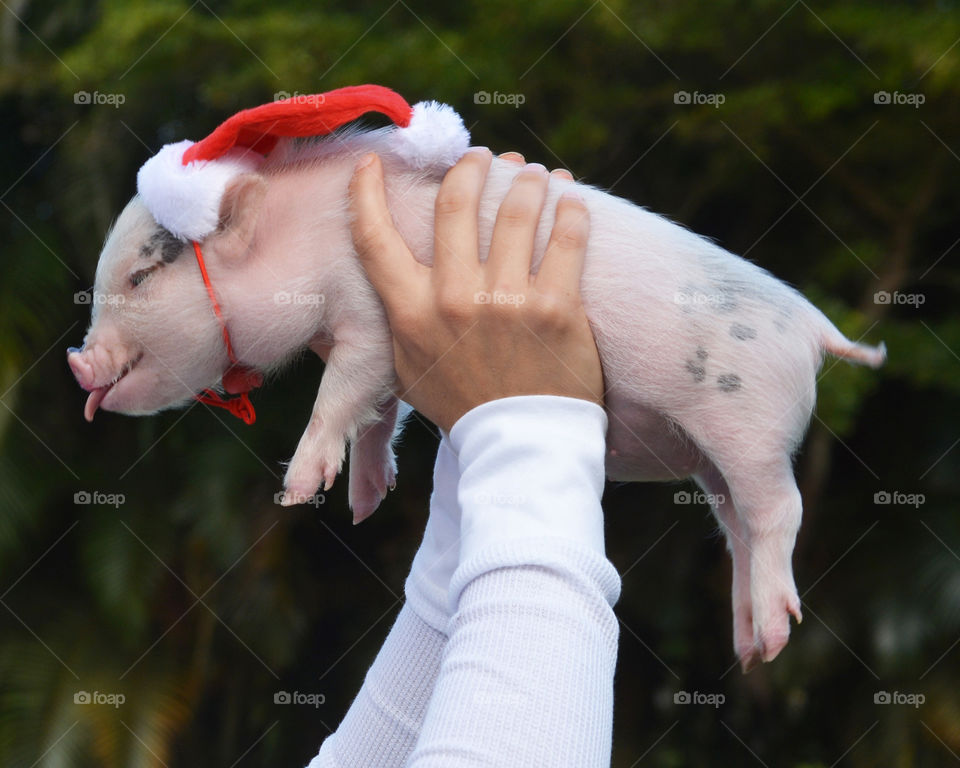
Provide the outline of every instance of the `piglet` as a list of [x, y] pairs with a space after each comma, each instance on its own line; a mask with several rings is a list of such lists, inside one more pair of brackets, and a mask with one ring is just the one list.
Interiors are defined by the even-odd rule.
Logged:
[[[790, 461], [806, 429], [815, 399], [815, 377], [825, 354], [876, 367], [884, 361], [886, 351], [850, 342], [804, 297], [757, 266], [666, 219], [595, 188], [577, 184], [591, 216], [591, 234], [582, 280], [583, 302], [597, 342], [608, 387], [607, 475], [614, 481], [695, 479], [711, 500], [732, 556], [734, 645], [744, 670], [775, 657], [788, 641], [791, 616], [802, 619], [790, 561], [802, 511]], [[391, 129], [341, 134], [319, 142], [281, 142], [256, 173], [240, 175], [227, 188], [220, 207], [220, 226], [200, 244], [238, 360], [268, 376], [307, 348], [327, 360], [313, 410], [283, 480], [288, 503], [332, 485], [350, 445], [349, 501], [357, 522], [372, 513], [396, 478], [392, 441], [399, 420], [391, 339], [383, 307], [358, 262], [349, 230], [348, 185], [358, 156], [372, 150], [383, 159], [388, 203], [398, 228], [419, 262], [432, 264], [433, 213], [442, 172], [414, 170], [392, 154]], [[137, 196], [123, 210], [107, 239], [96, 271], [92, 320], [81, 350], [70, 350], [67, 360], [81, 386], [90, 392], [84, 415], [90, 420], [98, 408], [137, 416], [187, 404], [201, 389], [216, 386], [230, 366], [222, 334], [191, 247], [160, 227]], [[480, 250], [486, 257], [497, 209], [519, 167], [494, 158], [480, 206]], [[552, 178], [535, 245], [534, 270], [543, 256], [559, 195], [575, 182]]]

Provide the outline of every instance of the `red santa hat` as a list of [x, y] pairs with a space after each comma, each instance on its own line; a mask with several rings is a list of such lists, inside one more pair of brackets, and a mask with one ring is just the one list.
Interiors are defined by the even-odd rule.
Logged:
[[435, 102], [421, 102], [412, 107], [396, 92], [382, 86], [364, 85], [343, 88], [309, 96], [296, 96], [244, 110], [232, 116], [200, 142], [184, 141], [166, 145], [143, 165], [138, 173], [137, 184], [140, 197], [157, 222], [182, 239], [198, 241], [215, 231], [218, 224], [221, 198], [232, 179], [241, 174], [256, 171], [281, 137], [311, 137], [325, 135], [370, 111], [380, 112], [395, 122], [392, 139], [393, 153], [417, 169], [431, 168], [444, 169], [453, 165], [469, 148], [469, 135], [460, 117], [451, 107]]

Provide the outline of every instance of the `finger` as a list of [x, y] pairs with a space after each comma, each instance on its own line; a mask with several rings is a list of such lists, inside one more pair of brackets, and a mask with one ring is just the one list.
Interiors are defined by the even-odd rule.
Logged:
[[524, 156], [520, 153], [515, 151], [508, 151], [510, 152], [503, 153], [498, 156], [501, 159], [521, 165], [525, 164]]
[[530, 164], [518, 173], [499, 208], [494, 228], [486, 270], [488, 287], [520, 292], [528, 285], [535, 237], [547, 191], [548, 175], [545, 168], [538, 164]]
[[557, 168], [552, 170], [550, 174], [554, 178], [572, 181], [574, 180], [573, 176], [569, 170], [561, 168]]
[[480, 199], [492, 158], [490, 151], [485, 148], [473, 148], [452, 168], [448, 171], [439, 189], [435, 204], [433, 282], [439, 292], [461, 285], [466, 289], [476, 282], [480, 270], [478, 242], [478, 220]]
[[409, 301], [419, 283], [429, 274], [429, 270], [415, 260], [394, 225], [387, 204], [380, 159], [374, 154], [367, 154], [359, 163], [350, 183], [351, 213], [351, 232], [358, 257], [370, 280], [389, 312], [400, 301]]
[[580, 281], [586, 254], [589, 232], [589, 212], [579, 194], [574, 189], [562, 194], [557, 204], [555, 220], [546, 251], [535, 281], [537, 293], [580, 304]]

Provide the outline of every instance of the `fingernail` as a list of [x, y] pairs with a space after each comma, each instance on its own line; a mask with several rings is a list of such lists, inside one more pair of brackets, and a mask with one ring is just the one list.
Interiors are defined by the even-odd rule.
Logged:
[[373, 162], [376, 156], [374, 153], [369, 153], [364, 155], [356, 166], [356, 170], [361, 170], [366, 168], [370, 166]]
[[560, 199], [568, 199], [582, 204], [585, 200], [579, 190], [575, 187], [571, 187], [563, 192], [560, 197]]
[[490, 153], [489, 147], [484, 146], [472, 146], [466, 151], [470, 152], [474, 152], [482, 154], [486, 153]]
[[545, 174], [548, 172], [545, 166], [539, 163], [527, 163], [522, 170], [525, 171], [530, 171]]

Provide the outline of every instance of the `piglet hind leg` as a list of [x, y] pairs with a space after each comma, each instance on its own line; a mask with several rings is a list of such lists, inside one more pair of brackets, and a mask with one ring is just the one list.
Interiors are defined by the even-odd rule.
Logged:
[[[802, 515], [802, 504], [788, 456], [783, 455], [780, 459], [769, 463], [741, 462], [730, 467], [723, 473], [735, 508], [740, 541], [747, 551], [740, 554], [749, 558], [749, 601], [751, 612], [754, 653], [764, 662], [772, 661], [789, 641], [791, 615], [800, 623], [802, 616], [791, 564], [793, 550]], [[745, 671], [757, 661], [751, 653], [744, 664]]]
[[389, 489], [394, 488], [396, 476], [396, 464], [392, 443], [398, 420], [398, 399], [391, 396], [380, 407], [380, 418], [362, 428], [356, 439], [351, 443], [349, 473], [349, 504], [352, 511], [354, 524], [361, 522], [372, 514], [377, 508]]
[[[796, 486], [790, 458], [812, 410], [813, 376], [800, 397], [762, 397], [762, 378], [723, 377], [717, 373], [718, 388], [705, 393], [708, 405], [688, 415], [685, 429], [719, 473], [729, 492], [718, 513], [727, 533], [735, 565], [734, 601], [741, 607], [734, 641], [745, 672], [759, 661], [768, 662], [774, 659], [789, 641], [791, 615], [800, 623], [801, 612], [792, 569], [792, 553], [802, 514], [801, 498]], [[747, 604], [751, 621], [752, 649], [746, 641], [747, 630], [743, 622]], [[799, 372], [779, 377], [786, 381], [804, 383]], [[778, 384], [775, 371], [767, 374], [766, 384]]]
[[390, 394], [393, 381], [392, 347], [389, 339], [372, 341], [368, 331], [366, 339], [337, 338], [331, 350], [309, 421], [285, 474], [283, 504], [287, 506], [301, 502], [316, 493], [318, 488], [329, 490], [341, 468], [348, 440], [355, 439], [366, 426], [377, 419], [377, 406]]
[[713, 511], [725, 536], [727, 547], [732, 559], [732, 604], [734, 648], [744, 674], [748, 672], [762, 660], [760, 650], [754, 641], [753, 616], [751, 600], [751, 555], [746, 543], [746, 533], [737, 515], [728, 486], [719, 471], [714, 466], [710, 465], [695, 475], [695, 479], [710, 499]]

